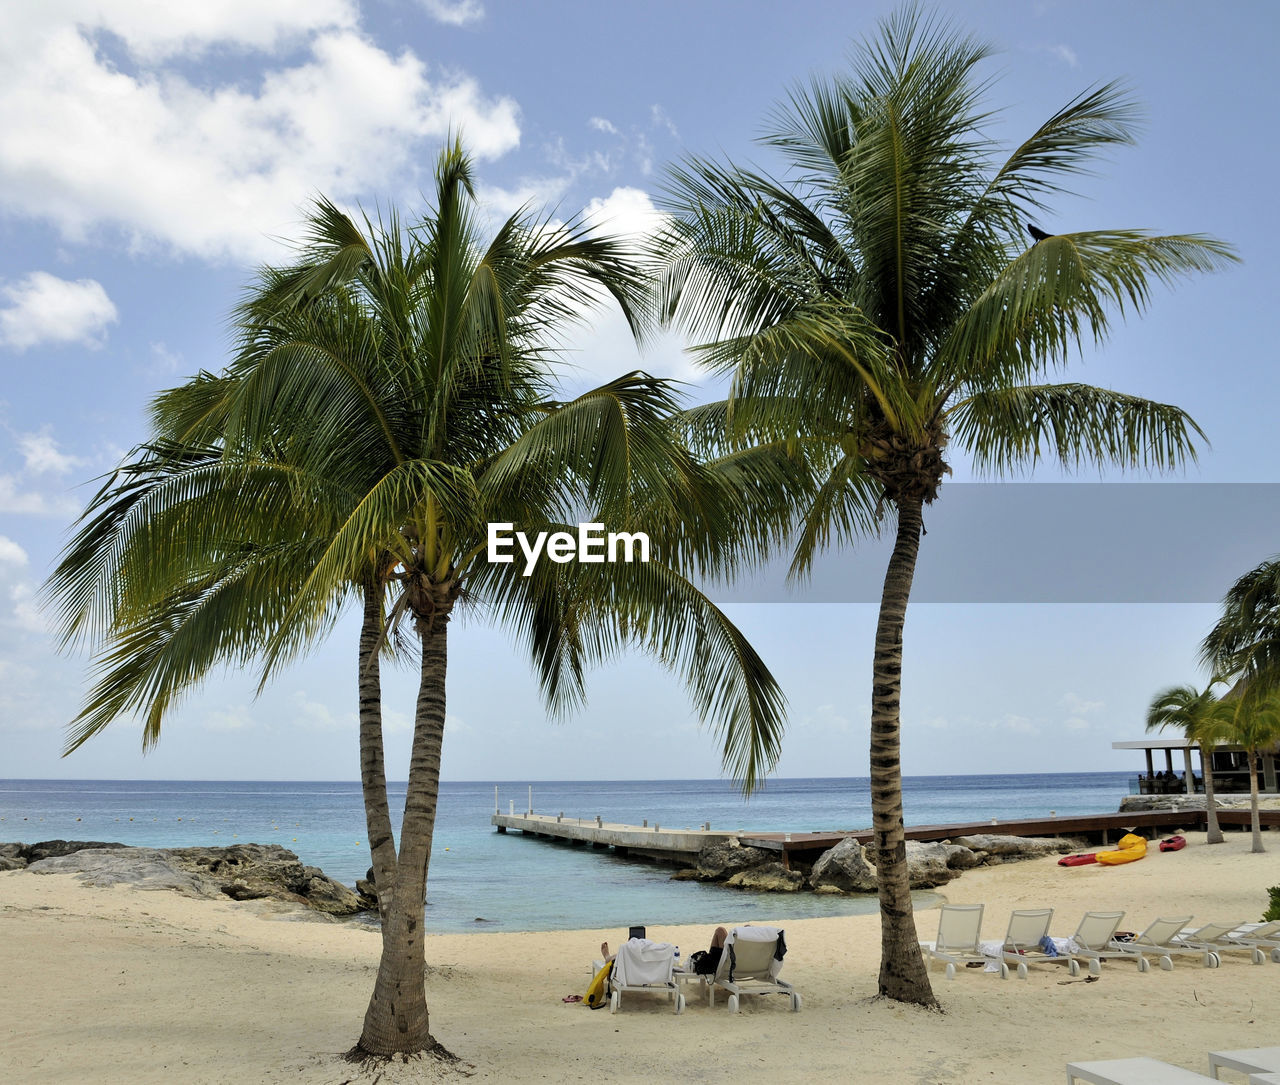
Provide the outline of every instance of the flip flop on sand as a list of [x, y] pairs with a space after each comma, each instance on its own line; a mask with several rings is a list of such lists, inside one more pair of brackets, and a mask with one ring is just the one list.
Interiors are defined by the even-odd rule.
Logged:
[[583, 1001], [583, 996], [575, 994], [563, 996], [562, 1001], [566, 1003], [574, 1003]]

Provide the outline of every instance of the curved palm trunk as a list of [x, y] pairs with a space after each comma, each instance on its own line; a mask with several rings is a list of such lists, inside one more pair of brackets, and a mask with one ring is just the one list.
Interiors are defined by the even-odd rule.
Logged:
[[359, 1048], [373, 1055], [420, 1052], [437, 1046], [430, 1034], [425, 988], [424, 909], [427, 875], [436, 810], [446, 703], [447, 641], [447, 614], [437, 614], [429, 629], [420, 629], [422, 648], [421, 674], [399, 855], [388, 904], [382, 909], [384, 918], [382, 952], [374, 990], [365, 1018]]
[[874, 648], [870, 760], [871, 798], [882, 931], [881, 964], [878, 989], [881, 996], [931, 1007], [937, 1006], [920, 949], [914, 919], [906, 860], [900, 756], [900, 703], [903, 630], [922, 529], [922, 503], [920, 498], [899, 500], [896, 543], [885, 576]]
[[1212, 844], [1222, 843], [1224, 839], [1223, 834], [1218, 821], [1213, 778], [1211, 749], [1202, 744], [1201, 749], [1202, 767], [1204, 778], [1206, 799], [1207, 831], [1206, 844]]
[[359, 645], [359, 745], [363, 799], [375, 886], [379, 891], [379, 913], [385, 931], [388, 895], [382, 895], [382, 888], [392, 886], [396, 868], [396, 855], [386, 787], [381, 706], [379, 646], [383, 630], [382, 596], [376, 585], [368, 584], [363, 587], [364, 613]]
[[1252, 843], [1251, 852], [1256, 853], [1265, 852], [1261, 836], [1259, 806], [1259, 792], [1257, 774], [1257, 756], [1255, 750], [1248, 751], [1250, 778], [1251, 817]]

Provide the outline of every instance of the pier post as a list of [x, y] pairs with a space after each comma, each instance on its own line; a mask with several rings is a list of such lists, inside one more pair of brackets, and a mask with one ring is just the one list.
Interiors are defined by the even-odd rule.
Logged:
[[532, 788], [529, 784], [528, 793], [528, 809], [527, 811], [530, 816], [533, 812], [532, 801]]
[[494, 786], [494, 814], [499, 815], [499, 789], [497, 785]]

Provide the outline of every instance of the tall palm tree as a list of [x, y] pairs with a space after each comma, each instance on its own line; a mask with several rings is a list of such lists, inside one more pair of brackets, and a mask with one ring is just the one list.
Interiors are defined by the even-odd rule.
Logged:
[[1222, 843], [1224, 838], [1218, 822], [1215, 798], [1212, 759], [1215, 746], [1225, 740], [1230, 729], [1231, 706], [1223, 704], [1213, 692], [1214, 680], [1202, 692], [1188, 685], [1170, 687], [1161, 691], [1153, 698], [1148, 710], [1146, 728], [1148, 732], [1172, 727], [1181, 730], [1188, 741], [1196, 743], [1200, 750], [1204, 776], [1207, 819], [1207, 844]]
[[[298, 263], [264, 272], [238, 312], [239, 349], [224, 374], [204, 374], [155, 400], [152, 436], [98, 493], [48, 585], [65, 638], [98, 644], [97, 682], [69, 733], [68, 753], [123, 714], [142, 714], [145, 745], [157, 741], [167, 710], [217, 664], [263, 662], [263, 681], [330, 631], [346, 603], [357, 601], [363, 614], [358, 654], [361, 774], [382, 918], [382, 957], [357, 1050], [376, 1055], [432, 1049], [424, 984], [423, 910], [444, 733], [449, 622], [459, 606], [481, 609], [525, 641], [553, 711], [581, 700], [585, 668], [634, 644], [682, 675], [698, 710], [724, 737], [724, 762], [750, 789], [776, 758], [782, 719], [781, 691], [745, 638], [688, 580], [690, 571], [718, 572], [769, 547], [780, 527], [759, 509], [784, 506], [775, 490], [794, 480], [786, 457], [750, 452], [699, 465], [676, 438], [674, 398], [663, 383], [635, 372], [564, 403], [554, 399], [550, 362], [558, 334], [607, 293], [638, 326], [641, 284], [621, 245], [567, 225], [518, 213], [485, 242], [475, 224], [470, 163], [456, 144], [439, 158], [434, 210], [412, 229], [355, 222], [328, 203], [319, 203]], [[532, 570], [486, 561], [489, 523], [509, 523], [526, 532], [567, 528], [586, 511], [618, 531], [651, 531], [656, 558], [647, 563], [539, 564]], [[416, 641], [420, 671], [406, 798], [397, 849], [386, 792], [380, 717], [379, 657]], [[764, 496], [764, 506], [741, 499], [748, 490]]]
[[879, 531], [883, 513], [896, 512], [896, 539], [884, 581], [873, 656], [870, 774], [882, 925], [881, 996], [935, 1005], [917, 942], [906, 871], [900, 767], [900, 700], [903, 628], [927, 503], [934, 501], [947, 472], [947, 444], [958, 443], [980, 470], [1006, 476], [1051, 458], [1067, 469], [1093, 465], [1168, 470], [1194, 457], [1198, 426], [1176, 407], [1089, 385], [1047, 381], [1083, 341], [1105, 341], [1113, 316], [1142, 312], [1154, 281], [1217, 268], [1232, 259], [1228, 246], [1201, 236], [1155, 236], [1129, 228], [1067, 232], [1028, 244], [1027, 220], [1050, 222], [1049, 200], [1099, 152], [1132, 140], [1133, 106], [1113, 84], [1070, 101], [1001, 161], [996, 158], [976, 69], [990, 50], [907, 7], [883, 23], [881, 36], [862, 49], [853, 72], [797, 89], [772, 118], [762, 142], [782, 153], [790, 170], [785, 181], [751, 169], [694, 158], [672, 172], [666, 202], [671, 224], [656, 244], [662, 313], [696, 337], [695, 356], [714, 373], [732, 377], [727, 400], [694, 413], [690, 423], [707, 448], [785, 442], [807, 450], [820, 483], [802, 509], [792, 571], [802, 575], [825, 544]]

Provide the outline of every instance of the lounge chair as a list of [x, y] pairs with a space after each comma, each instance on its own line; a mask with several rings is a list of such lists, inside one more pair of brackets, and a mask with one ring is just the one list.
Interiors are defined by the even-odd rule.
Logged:
[[956, 965], [969, 961], [980, 961], [985, 964], [990, 958], [984, 955], [979, 940], [984, 905], [955, 905], [945, 904], [940, 907], [939, 929], [936, 941], [919, 943], [926, 954], [926, 968], [935, 960], [946, 962], [946, 978], [955, 979]]
[[1204, 967], [1214, 967], [1217, 958], [1210, 950], [1180, 944], [1175, 940], [1191, 921], [1191, 916], [1169, 918], [1159, 917], [1130, 942], [1121, 942], [1114, 939], [1109, 943], [1107, 956], [1137, 960], [1139, 972], [1147, 972], [1150, 967], [1148, 955], [1157, 957], [1162, 970], [1172, 970], [1174, 955], [1195, 954], [1201, 956]]
[[[1012, 912], [1009, 925], [1001, 951], [1002, 961], [1000, 968], [1001, 978], [1008, 979], [1011, 973], [1010, 964], [1015, 965], [1018, 978], [1026, 979], [1028, 975], [1028, 965], [1032, 963], [1045, 962], [1056, 964], [1067, 964], [1070, 969], [1074, 963], [1067, 954], [1058, 952], [1056, 945], [1053, 953], [1046, 952], [1044, 944], [1053, 915], [1053, 908], [1016, 910]], [[1070, 974], [1074, 975], [1079, 971], [1076, 965]]]
[[1265, 964], [1266, 957], [1262, 950], [1255, 946], [1240, 945], [1230, 941], [1230, 935], [1242, 925], [1238, 923], [1211, 923], [1194, 930], [1184, 931], [1174, 938], [1174, 943], [1205, 952], [1213, 959], [1209, 967], [1219, 967], [1222, 952], [1250, 952], [1254, 964]]
[[[1229, 935], [1231, 945], [1244, 948], [1249, 948], [1259, 952], [1268, 951], [1273, 962], [1280, 963], [1280, 919], [1266, 922], [1241, 924]], [[1255, 962], [1259, 959], [1255, 953]]]
[[1216, 1080], [1190, 1070], [1147, 1057], [1069, 1063], [1066, 1068], [1068, 1085], [1078, 1082], [1087, 1082], [1093, 1085], [1198, 1085]]
[[1097, 977], [1101, 972], [1101, 961], [1110, 956], [1120, 956], [1108, 948], [1117, 928], [1126, 914], [1122, 911], [1110, 912], [1086, 912], [1071, 939], [1067, 955], [1069, 973], [1072, 977], [1078, 974], [1080, 960], [1086, 961], [1089, 974]]
[[714, 1006], [716, 986], [729, 991], [728, 1008], [731, 1013], [739, 1012], [741, 995], [782, 994], [789, 996], [791, 1011], [798, 1012], [801, 1008], [801, 997], [791, 984], [778, 978], [786, 950], [783, 930], [768, 926], [744, 926], [732, 928], [727, 936], [715, 974], [708, 979], [708, 995], [710, 1004]]
[[622, 993], [663, 993], [673, 1000], [673, 1012], [680, 1015], [685, 1007], [685, 999], [673, 974], [676, 947], [669, 943], [653, 942], [646, 939], [634, 938], [621, 944], [618, 948], [608, 980], [610, 995], [610, 1013], [619, 1011]]
[[1242, 1049], [1213, 1052], [1208, 1053], [1209, 1074], [1211, 1078], [1218, 1079], [1218, 1070], [1224, 1068], [1251, 1075], [1251, 1081], [1258, 1077], [1269, 1075], [1280, 1074], [1280, 1047]]

